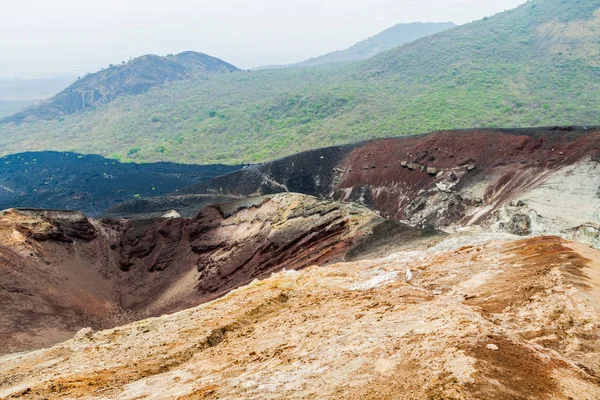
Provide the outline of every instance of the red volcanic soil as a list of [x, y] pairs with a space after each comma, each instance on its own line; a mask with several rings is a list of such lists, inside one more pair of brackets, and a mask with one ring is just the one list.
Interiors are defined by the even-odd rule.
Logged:
[[428, 190], [437, 183], [449, 179], [456, 181], [457, 189], [474, 184], [493, 175], [501, 175], [495, 186], [489, 188], [483, 200], [488, 203], [504, 200], [523, 188], [533, 184], [548, 171], [572, 164], [585, 158], [600, 154], [600, 129], [585, 130], [565, 129], [530, 130], [505, 133], [492, 130], [455, 131], [441, 132], [420, 136], [374, 141], [358, 147], [348, 154], [339, 167], [343, 172], [332, 196], [337, 200], [356, 200], [361, 197], [370, 207], [383, 212], [386, 216], [398, 219], [405, 219], [405, 208], [418, 197], [420, 191]]

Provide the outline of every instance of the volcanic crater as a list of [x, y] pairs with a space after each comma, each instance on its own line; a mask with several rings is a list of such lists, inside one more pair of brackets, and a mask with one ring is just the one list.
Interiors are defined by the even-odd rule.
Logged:
[[0, 317], [0, 397], [23, 398], [275, 398], [412, 399], [416, 398], [555, 399], [590, 399], [599, 397], [600, 313], [600, 128], [565, 127], [503, 130], [493, 129], [441, 132], [412, 137], [385, 139], [317, 150], [246, 168], [157, 197], [125, 202], [94, 220], [79, 212], [12, 208], [0, 214], [0, 301], [4, 310]]

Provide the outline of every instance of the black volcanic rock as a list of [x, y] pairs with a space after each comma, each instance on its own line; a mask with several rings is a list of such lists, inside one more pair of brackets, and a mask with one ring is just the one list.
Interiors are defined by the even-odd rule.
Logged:
[[323, 198], [328, 197], [335, 182], [337, 174], [336, 167], [358, 144], [319, 149], [301, 153], [260, 165], [251, 165], [233, 173], [227, 174], [183, 188], [179, 188], [174, 192], [164, 196], [145, 199], [131, 199], [107, 211], [103, 215], [107, 217], [130, 218], [150, 218], [160, 216], [170, 210], [177, 210], [182, 216], [191, 217], [197, 214], [200, 208], [207, 205], [247, 196], [272, 194], [286, 192], [301, 193]]
[[20, 112], [0, 120], [3, 123], [13, 122], [17, 123], [35, 120], [48, 120], [83, 111], [104, 103], [108, 103], [123, 95], [134, 95], [144, 93], [153, 87], [170, 82], [184, 79], [199, 74], [211, 74], [238, 71], [238, 68], [219, 59], [200, 53], [188, 51], [173, 56], [163, 57], [152, 55], [145, 55], [134, 59], [127, 63], [110, 67], [93, 74], [89, 74], [74, 83], [63, 91], [51, 98], [37, 105], [32, 106]]
[[80, 210], [91, 216], [96, 216], [102, 211], [128, 199], [149, 197], [168, 193], [178, 189], [210, 178], [237, 170], [240, 166], [210, 165], [188, 165], [169, 163], [160, 163], [144, 164], [124, 163], [94, 155], [84, 155], [66, 152], [29, 152], [11, 155], [0, 158], [0, 209], [19, 207], [76, 210]]

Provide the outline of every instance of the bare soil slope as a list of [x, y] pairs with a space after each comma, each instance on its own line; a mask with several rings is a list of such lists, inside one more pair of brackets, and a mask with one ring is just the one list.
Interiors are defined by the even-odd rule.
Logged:
[[600, 397], [600, 339], [600, 252], [556, 237], [492, 240], [465, 235], [451, 238], [424, 252], [399, 252], [389, 257], [278, 273], [268, 279], [245, 286], [220, 299], [189, 310], [101, 332], [83, 332], [74, 339], [45, 350], [0, 357], [0, 395], [13, 398], [184, 399], [536, 399], [594, 399]]

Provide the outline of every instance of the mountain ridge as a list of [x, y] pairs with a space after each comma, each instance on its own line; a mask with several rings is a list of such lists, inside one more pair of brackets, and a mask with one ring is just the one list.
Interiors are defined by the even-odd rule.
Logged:
[[281, 65], [268, 65], [253, 69], [256, 70], [295, 67], [301, 67], [321, 65], [331, 63], [345, 62], [366, 60], [380, 53], [416, 40], [428, 35], [434, 34], [458, 26], [451, 22], [414, 22], [412, 23], [399, 23], [381, 32], [344, 49], [337, 50], [296, 63]]
[[422, 22], [406, 23], [401, 23], [387, 29], [378, 34], [361, 41], [345, 49], [332, 52], [290, 65], [293, 66], [311, 66], [329, 63], [354, 61], [365, 60], [385, 51], [395, 48], [419, 39], [426, 36], [434, 34], [456, 27], [457, 25], [451, 22], [433, 23]]
[[219, 59], [200, 53], [188, 51], [165, 57], [149, 54], [135, 58], [126, 63], [108, 66], [109, 68], [84, 76], [56, 95], [38, 105], [34, 105], [16, 114], [0, 119], [0, 123], [19, 122], [41, 119], [55, 119], [65, 115], [81, 112], [99, 105], [108, 103], [123, 95], [132, 95], [146, 93], [150, 88], [170, 82], [185, 79], [195, 75], [238, 71], [238, 68]]

